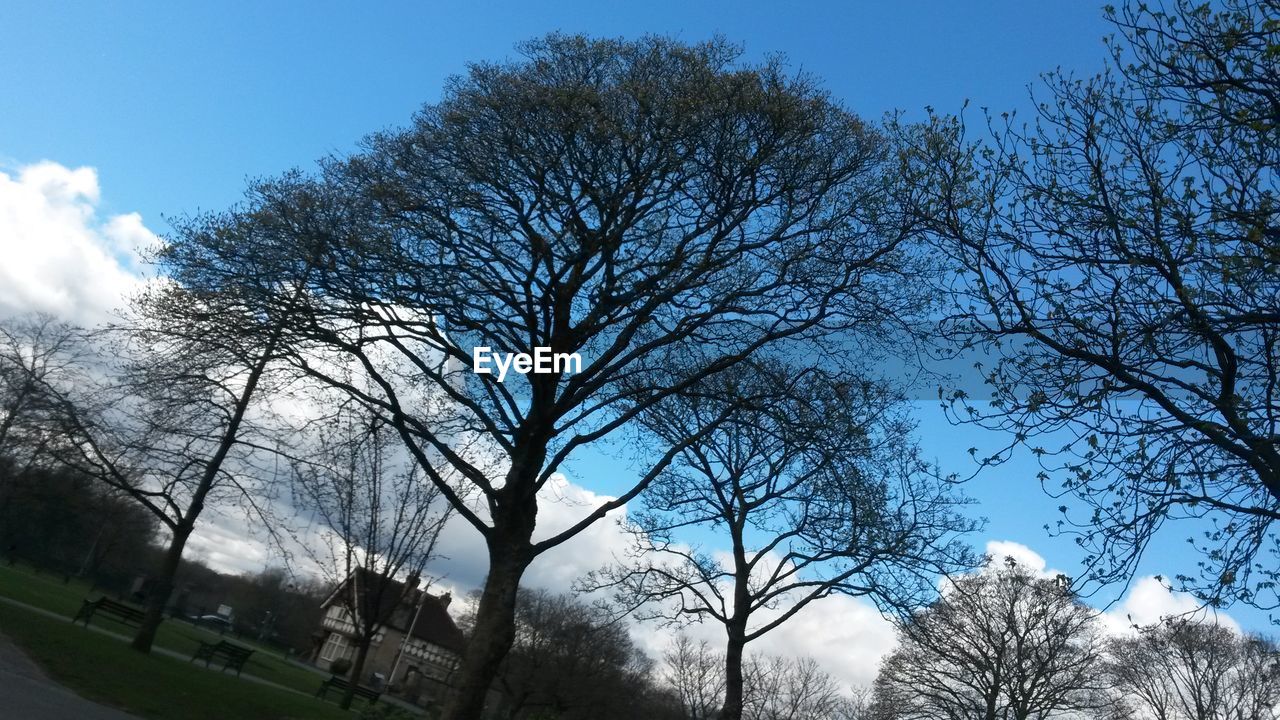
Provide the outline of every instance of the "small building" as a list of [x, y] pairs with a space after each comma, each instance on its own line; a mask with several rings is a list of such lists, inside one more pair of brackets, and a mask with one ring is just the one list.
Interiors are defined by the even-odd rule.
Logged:
[[[460, 659], [464, 644], [463, 635], [449, 614], [450, 594], [436, 596], [418, 588], [418, 578], [410, 577], [407, 585], [394, 580], [383, 594], [386, 604], [400, 599], [395, 608], [378, 613], [387, 619], [371, 643], [360, 683], [377, 687], [391, 686], [392, 690], [413, 700], [426, 701], [439, 697], [450, 684], [451, 676]], [[334, 661], [344, 658], [354, 662], [356, 653], [355, 628], [341, 594], [351, 591], [350, 582], [360, 583], [369, 574], [362, 568], [348, 578], [322, 603], [323, 617], [321, 624], [322, 639], [314, 659], [316, 666], [327, 670]]]

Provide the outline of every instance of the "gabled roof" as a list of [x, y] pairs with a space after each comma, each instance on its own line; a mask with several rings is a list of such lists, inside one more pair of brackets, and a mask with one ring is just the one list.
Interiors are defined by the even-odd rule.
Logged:
[[[387, 618], [383, 626], [403, 633], [412, 621], [413, 625], [411, 636], [460, 653], [465, 645], [463, 634], [451, 618], [447, 608], [451, 598], [448, 594], [436, 596], [414, 588], [407, 588], [404, 583], [391, 578], [378, 599], [380, 608], [378, 616]], [[341, 593], [345, 592], [352, 577], [348, 577], [321, 604], [321, 608], [327, 608], [336, 603]], [[357, 568], [353, 574], [357, 586], [377, 579], [376, 575], [363, 568]], [[363, 616], [363, 607], [357, 610]], [[358, 593], [357, 599], [364, 597]], [[400, 600], [398, 607], [393, 606]]]
[[423, 604], [412, 629], [411, 636], [460, 653], [465, 647], [464, 635], [452, 619], [442, 598], [428, 594]]

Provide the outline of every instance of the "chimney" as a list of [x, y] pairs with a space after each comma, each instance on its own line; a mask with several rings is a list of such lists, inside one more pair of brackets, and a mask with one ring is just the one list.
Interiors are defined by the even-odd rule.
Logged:
[[415, 571], [410, 574], [407, 578], [406, 583], [407, 589], [414, 590], [418, 588], [420, 583], [420, 574]]
[[452, 598], [451, 593], [447, 592], [437, 598], [441, 606], [447, 610], [451, 602]]

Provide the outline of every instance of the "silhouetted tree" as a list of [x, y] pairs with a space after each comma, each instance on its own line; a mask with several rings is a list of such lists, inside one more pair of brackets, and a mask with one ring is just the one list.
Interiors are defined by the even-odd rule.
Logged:
[[380, 417], [357, 408], [344, 407], [315, 428], [314, 451], [295, 467], [295, 505], [319, 521], [301, 545], [338, 586], [335, 599], [344, 612], [344, 621], [350, 623], [356, 653], [352, 661], [352, 682], [341, 699], [341, 708], [350, 708], [374, 638], [404, 605], [413, 603], [426, 567], [435, 555], [437, 541], [453, 510], [413, 458], [395, 454], [400, 443]]
[[1109, 658], [1105, 667], [1119, 711], [1129, 717], [1154, 717], [1163, 720], [1273, 720], [1280, 705], [1280, 654], [1272, 642], [1255, 636], [1241, 636], [1222, 626], [1183, 617], [1171, 619], [1157, 626], [1143, 629], [1136, 636], [1113, 639], [1108, 646]]
[[1175, 1], [1171, 5], [1131, 2], [1107, 15], [1118, 31], [1108, 71], [1091, 79], [1051, 72], [1039, 89], [1034, 123], [1028, 128], [1009, 118], [992, 121], [993, 139], [985, 145], [965, 145], [961, 122], [937, 120], [931, 137], [917, 134], [916, 181], [932, 191], [919, 216], [950, 243], [964, 276], [953, 331], [992, 359], [984, 367], [993, 394], [988, 405], [958, 393], [950, 398], [960, 420], [1006, 429], [1043, 460], [1045, 483], [1058, 483], [1090, 511], [1078, 518], [1063, 505], [1062, 530], [1079, 534], [1090, 568], [1083, 581], [1111, 582], [1129, 577], [1152, 536], [1169, 520], [1211, 518], [1212, 529], [1191, 539], [1203, 558], [1198, 569], [1179, 576], [1180, 585], [1209, 602], [1243, 601], [1274, 607], [1278, 564], [1255, 557], [1275, 550], [1272, 522], [1280, 516], [1280, 397], [1277, 392], [1280, 277], [1280, 172], [1280, 5], [1274, 0]]
[[[749, 720], [866, 720], [861, 713], [865, 704], [862, 694], [846, 695], [832, 676], [828, 674], [811, 658], [792, 658], [780, 656], [746, 656], [743, 663], [744, 682], [743, 717]], [[725, 657], [705, 641], [695, 642], [682, 633], [676, 637], [665, 655], [664, 682], [674, 689], [680, 700], [682, 720], [713, 720], [720, 717], [725, 691]]]
[[743, 713], [744, 720], [844, 720], [849, 699], [844, 696], [838, 682], [828, 674], [811, 658], [792, 659], [780, 656], [750, 658], [747, 664], [747, 690]]
[[[283, 567], [269, 567], [257, 573], [237, 576], [218, 576], [212, 584], [220, 589], [218, 604], [228, 604], [234, 608], [239, 631], [260, 641], [282, 646], [301, 654], [309, 653], [312, 649], [313, 635], [322, 620], [321, 602], [332, 592], [333, 584], [320, 578], [297, 574]], [[205, 587], [206, 594], [216, 588]]]
[[[745, 693], [744, 653], [747, 645], [782, 625], [810, 603], [835, 594], [870, 597], [881, 607], [905, 614], [933, 598], [937, 576], [977, 564], [958, 536], [976, 525], [961, 514], [949, 479], [939, 477], [919, 456], [910, 439], [911, 425], [899, 414], [897, 398], [884, 386], [841, 374], [746, 362], [648, 410], [640, 420], [652, 436], [673, 445], [688, 437], [702, 438], [686, 447], [642, 495], [642, 510], [632, 514], [633, 558], [590, 575], [585, 584], [589, 589], [612, 588], [620, 605], [637, 608], [641, 618], [686, 622], [714, 621], [726, 631], [725, 699], [719, 717], [728, 720], [742, 718]], [[719, 534], [727, 545], [727, 558], [687, 543], [680, 534], [699, 529]]]
[[90, 339], [83, 330], [48, 315], [36, 314], [4, 318], [0, 323], [0, 459], [0, 472], [21, 472], [44, 459], [49, 444], [57, 439], [58, 424], [53, 419], [55, 400], [48, 388], [84, 381], [85, 365], [90, 352]]
[[[258, 491], [269, 470], [254, 465], [280, 446], [262, 398], [283, 386], [271, 370], [279, 354], [282, 327], [277, 309], [249, 305], [231, 288], [217, 296], [194, 293], [171, 282], [161, 282], [135, 298], [124, 322], [96, 332], [93, 356], [84, 360], [79, 383], [62, 377], [41, 382], [60, 441], [55, 447], [56, 461], [127, 496], [152, 513], [170, 535], [164, 556], [152, 575], [146, 598], [146, 613], [131, 646], [148, 653], [172, 593], [185, 546], [207, 504], [239, 500], [260, 518], [267, 518], [269, 509]], [[228, 332], [232, 328], [258, 328], [262, 334]], [[274, 522], [259, 523], [269, 531]]]
[[714, 718], [723, 704], [725, 679], [724, 674], [725, 664], [723, 655], [714, 650], [706, 640], [696, 642], [682, 634], [677, 636], [664, 656], [665, 670], [664, 681], [676, 690], [683, 712], [683, 720], [710, 720]]
[[935, 604], [919, 613], [900, 628], [898, 647], [885, 659], [876, 682], [874, 716], [904, 720], [933, 720], [937, 718], [971, 718], [977, 720], [1039, 720], [1089, 712], [1103, 706], [1101, 673], [1102, 641], [1094, 625], [1096, 612], [1076, 601], [1065, 577], [1041, 578], [1009, 559], [1002, 566], [956, 579]]
[[101, 486], [91, 478], [57, 466], [36, 465], [23, 467], [0, 478], [0, 545], [11, 562], [21, 559], [39, 568], [58, 572], [66, 576], [77, 575], [95, 581], [118, 580], [138, 570], [138, 561], [150, 556], [150, 545], [156, 538], [156, 524], [153, 517], [130, 499]]
[[642, 719], [662, 717], [661, 698], [654, 691], [649, 677], [650, 661], [634, 644], [625, 625], [614, 621], [606, 612], [565, 595], [552, 594], [544, 590], [522, 590], [517, 616], [517, 634], [512, 650], [505, 660], [494, 687], [502, 697], [497, 716], [511, 720], [529, 720], [550, 716], [566, 720], [591, 720], [595, 718]]
[[[357, 155], [327, 162], [318, 179], [295, 174], [254, 185], [242, 209], [181, 226], [163, 256], [180, 284], [209, 291], [253, 286], [267, 305], [281, 306], [294, 287], [274, 278], [315, 261], [287, 338], [300, 368], [378, 411], [465, 520], [485, 538], [490, 563], [476, 621], [444, 719], [475, 719], [514, 637], [517, 588], [528, 564], [634, 498], [688, 442], [648, 446], [635, 478], [561, 532], [534, 540], [541, 491], [567, 458], [594, 443], [635, 429], [630, 420], [650, 405], [754, 356], [774, 352], [817, 354], [913, 326], [903, 318], [917, 309], [927, 259], [907, 252], [916, 228], [901, 212], [903, 188], [893, 181], [899, 158], [878, 132], [835, 103], [808, 77], [789, 73], [778, 61], [750, 67], [722, 40], [692, 46], [661, 38], [621, 41], [554, 35], [522, 46], [521, 61], [479, 64], [447, 84], [441, 102], [424, 108], [409, 127], [372, 136]], [[528, 353], [539, 347], [581, 357], [580, 367], [564, 361], [547, 373], [472, 373], [473, 352]], [[446, 424], [426, 415], [411, 393], [426, 386], [457, 405]], [[334, 368], [363, 370], [368, 384], [346, 384]], [[453, 470], [448, 478], [427, 460], [434, 452]], [[475, 488], [478, 505], [458, 493], [454, 482]]]

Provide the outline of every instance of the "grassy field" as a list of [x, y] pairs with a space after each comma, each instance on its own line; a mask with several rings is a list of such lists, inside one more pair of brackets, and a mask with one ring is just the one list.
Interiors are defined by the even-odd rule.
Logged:
[[[25, 610], [0, 604], [0, 631], [9, 636], [54, 677], [85, 696], [148, 718], [257, 718], [277, 720], [288, 718], [348, 718], [352, 716], [327, 703], [204, 669], [170, 657], [137, 654], [122, 641]], [[71, 618], [86, 596], [97, 597], [86, 585], [75, 580], [64, 584], [61, 577], [35, 574], [24, 568], [0, 566], [0, 594]], [[232, 641], [258, 649], [243, 672], [311, 695], [318, 686], [323, 676], [288, 663], [274, 651], [236, 637]], [[168, 619], [162, 626], [155, 645], [189, 656], [201, 640], [218, 641], [217, 633]], [[93, 624], [129, 635], [132, 629], [97, 617]]]
[[52, 677], [88, 698], [153, 720], [221, 720], [238, 717], [247, 720], [349, 720], [353, 715], [319, 700], [225, 675], [206, 671], [170, 657], [135, 653], [125, 642], [19, 608], [0, 604], [0, 630], [17, 644]]
[[[94, 598], [101, 595], [101, 591], [91, 591], [87, 583], [74, 579], [64, 583], [61, 576], [36, 573], [22, 566], [0, 566], [0, 594], [72, 618], [86, 597]], [[224, 638], [257, 650], [246, 665], [243, 672], [310, 694], [315, 692], [324, 676], [292, 664], [282, 658], [278, 650], [241, 638]], [[180, 621], [166, 620], [158, 632], [156, 646], [171, 650], [190, 657], [201, 641], [214, 642], [224, 639], [215, 632]], [[117, 623], [107, 616], [94, 617], [94, 625], [125, 634], [132, 634], [134, 628]]]

